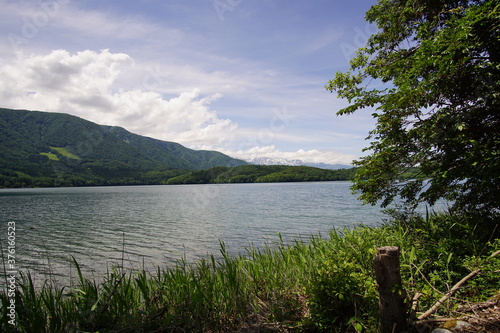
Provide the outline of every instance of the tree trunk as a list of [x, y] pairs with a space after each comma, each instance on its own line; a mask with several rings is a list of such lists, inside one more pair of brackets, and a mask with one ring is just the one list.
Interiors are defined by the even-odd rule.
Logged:
[[380, 333], [399, 333], [407, 330], [406, 306], [405, 301], [405, 294], [402, 288], [399, 257], [400, 251], [399, 247], [390, 246], [386, 246], [377, 249], [377, 254], [375, 258], [374, 267], [375, 274], [378, 285], [379, 297], [379, 311], [380, 315], [379, 330]]

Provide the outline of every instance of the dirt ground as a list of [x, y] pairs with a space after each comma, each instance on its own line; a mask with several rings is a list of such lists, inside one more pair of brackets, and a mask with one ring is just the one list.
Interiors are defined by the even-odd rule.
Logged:
[[[443, 328], [455, 333], [500, 333], [500, 300], [491, 300], [487, 302], [477, 303], [459, 307], [452, 315], [454, 319], [436, 319], [433, 324], [429, 325], [434, 320], [430, 320], [427, 325], [422, 326], [416, 331], [423, 332], [430, 332], [435, 328]], [[462, 327], [457, 326], [458, 322], [468, 323]]]
[[480, 303], [467, 307], [469, 308], [464, 307], [457, 310], [457, 314], [462, 314], [461, 319], [472, 325], [464, 328], [456, 332], [465, 333], [477, 333], [481, 332], [496, 333], [500, 333], [500, 304], [499, 300], [481, 303]]

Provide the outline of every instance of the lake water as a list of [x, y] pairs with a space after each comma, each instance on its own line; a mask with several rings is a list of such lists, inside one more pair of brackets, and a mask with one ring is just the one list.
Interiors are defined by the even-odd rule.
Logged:
[[236, 184], [202, 185], [98, 187], [74, 188], [0, 189], [0, 215], [2, 243], [5, 251], [7, 227], [8, 222], [16, 222], [16, 270], [30, 269], [40, 281], [49, 276], [64, 277], [75, 276], [75, 269], [71, 267], [71, 255], [77, 260], [87, 274], [99, 277], [111, 266], [122, 264], [127, 267], [153, 269], [157, 266], [169, 265], [183, 257], [190, 262], [211, 253], [217, 254], [220, 248], [219, 240], [224, 242], [230, 253], [242, 252], [251, 245], [260, 246], [277, 242], [281, 233], [285, 242], [319, 233], [326, 236], [333, 227], [352, 226], [362, 224], [375, 225], [380, 223], [384, 216], [378, 207], [363, 206], [350, 191], [348, 182], [316, 182], [308, 183]]

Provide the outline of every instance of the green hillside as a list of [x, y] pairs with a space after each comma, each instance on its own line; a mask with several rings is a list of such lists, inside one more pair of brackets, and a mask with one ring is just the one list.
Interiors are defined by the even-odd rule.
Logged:
[[138, 135], [133, 134], [120, 127], [112, 126], [100, 126], [117, 137], [121, 140], [130, 144], [137, 148], [155, 160], [162, 163], [173, 167], [191, 170], [198, 170], [210, 168], [216, 166], [235, 166], [246, 165], [246, 162], [232, 158], [219, 152], [213, 151], [195, 150], [189, 149], [177, 143], [158, 140]]
[[130, 184], [159, 184], [170, 178], [191, 171], [220, 166], [240, 166], [248, 163], [214, 151], [198, 151], [187, 148], [177, 143], [158, 140], [134, 134], [120, 127], [104, 126], [73, 116], [66, 114], [21, 110], [0, 109], [0, 187], [53, 186], [107, 185]]
[[356, 171], [356, 168], [333, 170], [322, 169], [306, 166], [291, 166], [275, 165], [271, 166], [265, 165], [249, 165], [230, 168], [226, 167], [216, 167], [205, 170], [195, 171], [168, 179], [167, 184], [197, 184], [220, 183], [254, 183], [277, 182], [293, 182], [350, 180]]

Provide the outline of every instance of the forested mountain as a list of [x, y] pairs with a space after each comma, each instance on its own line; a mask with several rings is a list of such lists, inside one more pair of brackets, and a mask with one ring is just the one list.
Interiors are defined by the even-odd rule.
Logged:
[[356, 171], [354, 168], [334, 170], [321, 169], [307, 166], [262, 165], [249, 165], [230, 168], [226, 167], [215, 167], [207, 170], [195, 171], [186, 174], [171, 178], [167, 182], [167, 184], [197, 184], [220, 183], [255, 183], [278, 182], [294, 182], [352, 180]]
[[134, 134], [120, 127], [99, 125], [72, 115], [56, 113], [21, 110], [0, 109], [0, 187], [43, 186], [66, 186], [118, 184], [143, 184], [156, 183], [187, 172], [219, 166], [240, 166], [248, 163], [214, 151], [198, 151], [187, 148], [177, 143], [158, 140]]

